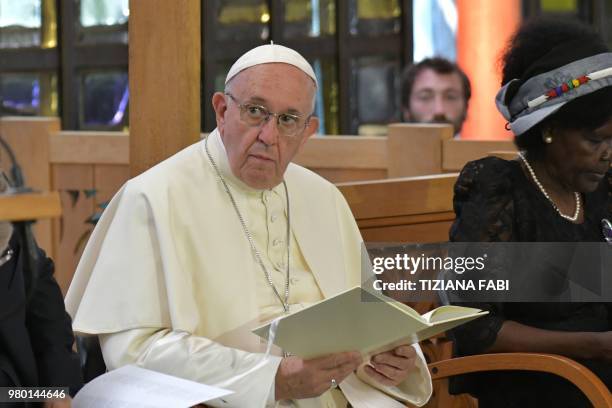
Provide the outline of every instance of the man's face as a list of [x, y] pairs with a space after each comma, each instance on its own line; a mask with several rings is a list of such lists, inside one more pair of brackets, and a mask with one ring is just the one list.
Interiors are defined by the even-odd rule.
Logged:
[[[307, 119], [312, 114], [315, 91], [314, 81], [303, 72], [292, 65], [280, 63], [271, 63], [258, 65], [244, 70], [233, 78], [226, 89], [234, 98], [219, 92], [213, 95], [212, 103], [216, 113], [217, 126], [226, 149], [231, 170], [234, 175], [250, 187], [258, 189], [271, 189], [282, 181], [286, 168], [305, 142], [318, 129], [318, 119], [314, 117]], [[278, 128], [276, 116], [272, 116], [258, 126], [249, 125], [245, 120], [246, 105], [264, 107], [267, 111], [279, 114], [287, 113], [301, 118], [300, 126], [296, 134], [292, 136], [285, 135]]]
[[463, 123], [466, 117], [467, 111], [467, 107], [461, 78], [458, 73], [440, 74], [429, 68], [425, 68], [418, 73], [416, 77], [411, 91], [409, 108], [404, 108], [403, 114], [406, 121], [420, 123], [449, 123], [453, 125], [456, 134], [460, 132]]

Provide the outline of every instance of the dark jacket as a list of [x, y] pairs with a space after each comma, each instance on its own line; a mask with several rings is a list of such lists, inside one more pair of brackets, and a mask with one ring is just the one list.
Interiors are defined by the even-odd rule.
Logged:
[[62, 293], [53, 275], [54, 264], [41, 249], [35, 246], [33, 250], [37, 255], [36, 260], [31, 264], [36, 277], [31, 296], [26, 297], [26, 290], [31, 284], [25, 271], [28, 266], [28, 255], [24, 249], [23, 229], [18, 227], [14, 231], [7, 250], [1, 255], [5, 255], [10, 249], [13, 253], [11, 258], [0, 266], [0, 386], [26, 386], [69, 387], [74, 393], [82, 384], [79, 360], [77, 355], [72, 349], [74, 339], [69, 315], [65, 311]]

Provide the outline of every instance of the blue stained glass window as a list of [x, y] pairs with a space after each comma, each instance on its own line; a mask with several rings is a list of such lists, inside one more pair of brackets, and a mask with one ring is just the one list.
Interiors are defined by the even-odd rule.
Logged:
[[37, 113], [40, 105], [40, 86], [39, 79], [37, 74], [3, 74], [0, 78], [0, 92], [2, 100], [2, 105], [3, 111], [13, 114], [20, 113], [33, 115]]
[[399, 120], [399, 94], [395, 91], [399, 86], [398, 81], [400, 68], [399, 63], [396, 59], [380, 56], [374, 57], [360, 57], [351, 63], [353, 93], [358, 96], [351, 103], [352, 118], [351, 131], [356, 133], [358, 126], [366, 124], [384, 124]]
[[330, 58], [322, 58], [311, 61], [319, 86], [317, 89], [314, 114], [319, 118], [319, 125], [318, 134], [337, 134], [339, 130], [338, 115], [339, 106], [338, 105], [338, 94], [337, 71], [335, 61]]
[[0, 111], [5, 114], [16, 115], [33, 115], [56, 116], [58, 112], [57, 74], [42, 72], [40, 73], [0, 73], [0, 93], [1, 107]]
[[126, 125], [128, 117], [127, 112], [129, 97], [128, 80], [128, 76], [127, 72], [115, 71], [108, 71], [106, 72], [94, 72], [88, 73], [83, 76], [82, 89], [82, 101], [81, 114], [82, 120], [81, 127], [86, 128], [108, 128], [106, 129], [120, 128]]

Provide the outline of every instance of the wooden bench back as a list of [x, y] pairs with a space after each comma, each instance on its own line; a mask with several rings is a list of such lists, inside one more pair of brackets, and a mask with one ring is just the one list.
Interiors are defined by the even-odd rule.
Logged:
[[458, 173], [371, 181], [341, 183], [337, 185], [346, 198], [366, 242], [442, 242], [448, 240], [448, 231], [454, 219], [454, 214], [452, 206], [453, 188]]

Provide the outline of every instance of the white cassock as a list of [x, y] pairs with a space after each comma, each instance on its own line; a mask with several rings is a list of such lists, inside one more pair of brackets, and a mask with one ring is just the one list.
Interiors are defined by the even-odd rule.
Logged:
[[[206, 154], [204, 140], [192, 145], [125, 184], [106, 208], [85, 249], [66, 298], [67, 309], [73, 318], [73, 327], [76, 332], [99, 335], [105, 361], [109, 369], [130, 364], [217, 386], [262, 362], [264, 345], [251, 329], [283, 312], [254, 256], [236, 213]], [[291, 273], [289, 302], [293, 311], [361, 283], [361, 236], [346, 201], [334, 185], [308, 170], [290, 163], [285, 175], [290, 201], [291, 237]], [[284, 292], [287, 223], [285, 193], [282, 184], [270, 190], [253, 190], [232, 175], [219, 133], [215, 129], [209, 137], [208, 149], [228, 184], [274, 282], [280, 293]], [[283, 403], [301, 407], [345, 407], [348, 399], [354, 407], [402, 407], [396, 399], [420, 406], [426, 403], [432, 392], [431, 379], [420, 349], [415, 344], [418, 354], [416, 368], [399, 387], [376, 385], [364, 374], [352, 375], [340, 385], [344, 393], [334, 390], [316, 398]], [[263, 367], [226, 387], [235, 391], [234, 395], [207, 405], [229, 407], [255, 407], [274, 406], [274, 381], [280, 357], [271, 355]]]

